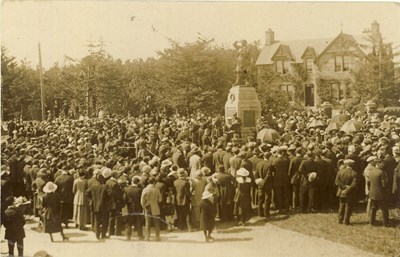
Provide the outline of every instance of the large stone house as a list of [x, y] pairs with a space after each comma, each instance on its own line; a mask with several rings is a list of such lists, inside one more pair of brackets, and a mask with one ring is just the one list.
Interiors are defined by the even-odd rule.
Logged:
[[[352, 97], [352, 93], [351, 86], [354, 78], [352, 71], [356, 71], [359, 64], [367, 55], [373, 51], [371, 41], [366, 38], [375, 39], [381, 38], [379, 25], [376, 21], [371, 24], [371, 29], [363, 31], [364, 35], [357, 36], [348, 34], [341, 32], [335, 38], [309, 39], [297, 41], [280, 41], [275, 39], [274, 32], [270, 28], [266, 33], [265, 44], [261, 51], [256, 63], [258, 73], [259, 85], [282, 90], [286, 92], [292, 101], [296, 96], [295, 91], [299, 89], [301, 97], [300, 101], [306, 106], [319, 106], [324, 100], [320, 97], [323, 89], [326, 101], [327, 95], [331, 103], [339, 105], [342, 99]], [[390, 44], [387, 50], [391, 52]], [[265, 80], [260, 84], [260, 79]]]

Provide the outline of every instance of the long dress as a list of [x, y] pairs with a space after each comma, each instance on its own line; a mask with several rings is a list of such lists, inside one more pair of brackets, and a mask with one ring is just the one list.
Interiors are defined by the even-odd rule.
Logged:
[[203, 199], [200, 204], [200, 229], [205, 230], [211, 231], [215, 226], [216, 208], [215, 204], [214, 204], [208, 199]]
[[242, 222], [246, 221], [250, 218], [252, 209], [251, 206], [251, 179], [247, 177], [244, 180], [242, 177], [238, 177], [240, 178], [237, 178], [237, 189], [234, 201], [235, 203], [235, 214], [237, 215], [241, 215]]
[[43, 203], [44, 211], [43, 215], [44, 223], [44, 232], [47, 233], [53, 233], [60, 232], [62, 231], [61, 222], [60, 211], [61, 203], [61, 199], [59, 194], [54, 192], [55, 193], [46, 193], [43, 197]]
[[74, 180], [73, 189], [74, 196], [73, 207], [73, 217], [74, 223], [80, 226], [80, 227], [84, 227], [87, 224], [89, 212], [89, 207], [88, 200], [86, 195], [86, 191], [88, 187], [87, 179], [82, 178], [78, 178]]

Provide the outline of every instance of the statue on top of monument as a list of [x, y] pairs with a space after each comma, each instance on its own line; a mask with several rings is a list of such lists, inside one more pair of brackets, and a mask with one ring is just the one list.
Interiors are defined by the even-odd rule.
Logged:
[[236, 41], [232, 44], [237, 50], [237, 56], [236, 77], [236, 82], [233, 84], [236, 85], [251, 86], [251, 63], [250, 48], [246, 40], [242, 40], [239, 42], [240, 41]]

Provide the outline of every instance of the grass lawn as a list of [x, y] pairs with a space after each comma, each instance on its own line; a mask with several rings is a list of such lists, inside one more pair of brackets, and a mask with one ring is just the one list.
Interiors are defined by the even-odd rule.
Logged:
[[353, 246], [366, 251], [386, 256], [400, 257], [400, 213], [393, 210], [390, 211], [390, 221], [391, 227], [387, 228], [382, 226], [382, 219], [381, 212], [378, 210], [377, 219], [377, 226], [370, 226], [365, 212], [360, 205], [350, 219], [352, 225], [348, 226], [338, 223], [337, 212], [326, 213], [294, 214], [285, 219], [279, 216], [271, 217], [270, 223], [284, 229], [296, 231], [304, 234], [323, 238], [332, 241]]

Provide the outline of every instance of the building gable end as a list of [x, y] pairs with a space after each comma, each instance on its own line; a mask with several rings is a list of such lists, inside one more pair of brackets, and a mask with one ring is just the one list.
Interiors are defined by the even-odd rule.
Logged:
[[288, 45], [282, 45], [284, 44], [280, 45], [272, 57], [271, 60], [283, 59], [287, 59], [292, 60], [294, 59], [293, 55]]

